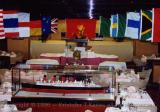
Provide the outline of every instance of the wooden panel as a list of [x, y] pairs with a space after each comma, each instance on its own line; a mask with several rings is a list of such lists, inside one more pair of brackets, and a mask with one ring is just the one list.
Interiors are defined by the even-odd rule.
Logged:
[[160, 65], [154, 65], [153, 68], [153, 82], [156, 83], [160, 83]]
[[136, 57], [141, 57], [142, 55], [151, 56], [153, 54], [159, 55], [158, 54], [158, 44], [157, 43], [145, 42], [140, 41], [136, 40], [135, 43], [135, 47], [134, 45], [135, 51], [136, 52], [134, 52]]
[[29, 58], [29, 39], [27, 38], [25, 39], [20, 39], [22, 40], [18, 39], [8, 39], [7, 41], [8, 47], [8, 51], [20, 52], [24, 54], [24, 58], [27, 59]]

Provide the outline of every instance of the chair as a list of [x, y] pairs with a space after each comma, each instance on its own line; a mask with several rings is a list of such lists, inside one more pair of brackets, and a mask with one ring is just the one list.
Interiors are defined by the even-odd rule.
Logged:
[[94, 111], [88, 109], [83, 112], [92, 112]]
[[32, 112], [32, 108], [29, 108], [23, 111], [17, 111], [20, 112]]
[[139, 88], [144, 89], [146, 89], [147, 83], [148, 85], [149, 80], [152, 70], [153, 69], [147, 69], [149, 70], [144, 70], [141, 72], [136, 72], [138, 73], [140, 77], [139, 84], [138, 83]]
[[0, 56], [0, 68], [10, 68], [10, 57], [8, 56]]

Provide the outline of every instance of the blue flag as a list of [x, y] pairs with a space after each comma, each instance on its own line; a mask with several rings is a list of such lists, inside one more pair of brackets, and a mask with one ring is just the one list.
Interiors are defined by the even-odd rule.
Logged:
[[116, 14], [117, 15], [112, 15], [111, 17], [111, 21], [110, 34], [111, 37], [117, 37], [118, 31], [118, 15]]
[[136, 12], [128, 12], [127, 15], [127, 21], [126, 28], [125, 37], [128, 37], [134, 39], [138, 39], [139, 38], [140, 28], [140, 21], [141, 17], [140, 19], [140, 13]]
[[51, 33], [51, 16], [42, 16], [42, 34], [45, 35], [49, 35], [47, 34]]

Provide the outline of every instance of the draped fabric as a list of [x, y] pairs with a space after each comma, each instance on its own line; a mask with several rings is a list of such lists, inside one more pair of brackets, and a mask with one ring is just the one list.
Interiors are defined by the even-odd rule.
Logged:
[[110, 35], [110, 26], [111, 22], [110, 24], [110, 19], [105, 18], [101, 16], [100, 17], [100, 35], [104, 36], [105, 37], [109, 37]]
[[90, 39], [94, 39], [96, 35], [96, 20], [92, 19], [67, 19], [66, 21], [67, 29], [66, 27], [67, 32], [66, 30], [67, 34], [67, 38], [76, 38], [76, 36], [80, 38], [85, 38], [83, 37]]
[[160, 42], [160, 8], [154, 8], [153, 11], [153, 42]]
[[18, 14], [18, 18], [19, 32], [19, 37], [30, 37], [30, 29], [29, 25], [30, 19], [30, 13], [27, 13], [21, 12], [19, 13]]
[[3, 20], [4, 26], [5, 36], [9, 38], [18, 37], [19, 37], [19, 33], [18, 22], [18, 15], [17, 11], [11, 10], [7, 10], [9, 11], [3, 11]]
[[143, 40], [148, 41], [152, 41], [153, 40], [152, 35], [152, 11], [149, 10], [149, 11], [146, 10], [144, 11], [145, 10], [141, 11], [141, 26], [140, 39]]
[[125, 36], [126, 22], [126, 14], [118, 14], [118, 36], [117, 37], [123, 38]]
[[134, 39], [139, 39], [140, 29], [140, 13], [138, 12], [128, 12], [127, 14], [126, 29], [125, 33], [125, 37], [128, 37]]
[[33, 20], [31, 21], [30, 22], [30, 36], [41, 36], [42, 35], [42, 31], [40, 30], [42, 30], [41, 26], [42, 28], [41, 20]]

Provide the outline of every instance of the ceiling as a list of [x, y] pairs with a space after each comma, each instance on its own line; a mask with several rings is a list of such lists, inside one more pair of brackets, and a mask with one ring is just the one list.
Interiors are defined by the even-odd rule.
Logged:
[[[137, 11], [141, 9], [150, 9], [154, 7], [160, 7], [160, 0], [5, 0], [0, 0], [0, 8], [2, 8], [6, 10], [16, 10], [20, 11], [29, 12], [31, 13], [31, 19], [39, 19], [41, 15], [49, 15], [53, 17], [56, 17], [60, 19], [69, 18], [91, 18], [91, 15], [90, 17], [89, 12], [91, 12], [93, 18], [99, 18], [99, 16], [109, 17], [111, 14], [120, 13], [124, 13], [128, 11]], [[93, 9], [91, 9], [91, 1], [92, 1], [93, 5]]]

